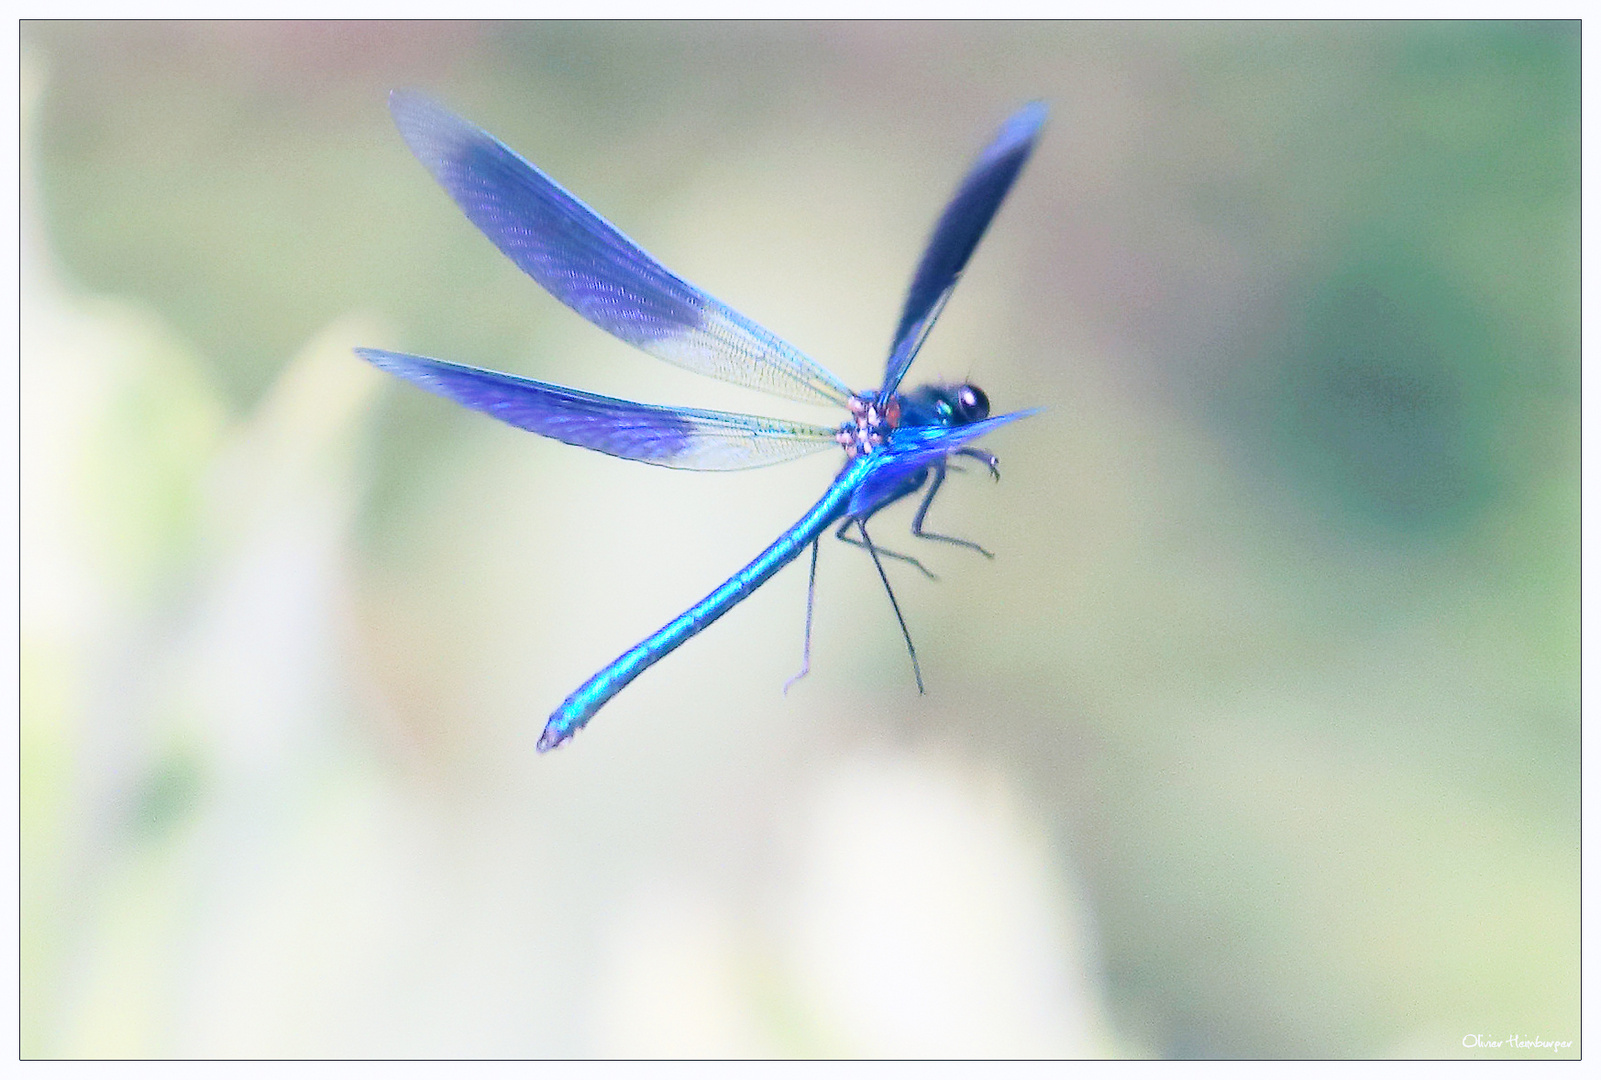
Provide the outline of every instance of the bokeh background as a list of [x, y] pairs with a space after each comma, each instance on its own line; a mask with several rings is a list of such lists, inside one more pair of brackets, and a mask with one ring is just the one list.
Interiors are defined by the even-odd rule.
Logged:
[[[1466, 1039], [1578, 1040], [1579, 33], [1576, 24], [233, 23], [23, 23], [22, 499], [22, 1040], [26, 1056], [1552, 1056], [1552, 1047], [1463, 1046]], [[1031, 97], [1052, 104], [1045, 136], [912, 374], [978, 381], [999, 409], [1046, 409], [992, 438], [1004, 478], [954, 477], [930, 521], [998, 551], [997, 560], [926, 544], [939, 584], [890, 566], [929, 681], [921, 698], [869, 561], [839, 544], [822, 552], [813, 674], [781, 696], [799, 660], [806, 570], [796, 565], [626, 691], [559, 753], [534, 754], [542, 719], [581, 679], [737, 569], [812, 503], [838, 465], [826, 456], [754, 473], [696, 476], [545, 442], [379, 376], [349, 349], [393, 347], [650, 401], [836, 420], [680, 372], [617, 343], [544, 295], [470, 226], [402, 145], [384, 106], [392, 86], [419, 86], [522, 151], [678, 271], [861, 386], [874, 386], [907, 280], [942, 201], [997, 123]], [[885, 513], [880, 540], [904, 527], [910, 506]]]

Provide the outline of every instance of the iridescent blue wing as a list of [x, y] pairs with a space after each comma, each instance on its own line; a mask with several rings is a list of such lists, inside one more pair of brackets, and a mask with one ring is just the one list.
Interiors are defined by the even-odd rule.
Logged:
[[412, 151], [481, 231], [547, 291], [600, 328], [654, 356], [694, 372], [807, 403], [844, 404], [851, 392], [837, 377], [781, 339], [674, 275], [600, 216], [498, 140], [419, 95], [398, 90], [390, 95], [391, 114]]
[[355, 351], [376, 366], [443, 397], [498, 418], [517, 427], [568, 443], [619, 457], [675, 468], [708, 471], [736, 470], [775, 464], [837, 445], [834, 429], [748, 415], [647, 405], [579, 391], [516, 376], [405, 354], [363, 348]]
[[967, 443], [982, 437], [1000, 426], [1037, 413], [1040, 409], [1028, 409], [989, 418], [957, 427], [931, 426], [906, 426], [895, 429], [876, 469], [870, 473], [852, 497], [848, 510], [851, 515], [866, 515], [897, 491], [903, 478], [941, 460]]
[[937, 223], [912, 282], [895, 335], [878, 401], [883, 404], [893, 394], [933, 325], [984, 232], [1030, 154], [1047, 113], [1044, 102], [1033, 102], [1023, 107], [1008, 120], [969, 171]]

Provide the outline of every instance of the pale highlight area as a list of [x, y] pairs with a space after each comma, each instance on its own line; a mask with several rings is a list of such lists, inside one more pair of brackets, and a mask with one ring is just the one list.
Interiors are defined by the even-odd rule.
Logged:
[[[374, 329], [355, 323], [332, 328], [294, 361], [253, 417], [229, 434], [197, 490], [199, 564], [191, 602], [152, 626], [150, 613], [125, 611], [94, 647], [114, 662], [78, 674], [95, 709], [71, 716], [68, 731], [109, 725], [75, 791], [79, 805], [100, 803], [150, 836], [80, 835], [90, 860], [69, 981], [60, 988], [57, 1053], [86, 1056], [319, 1054], [349, 1047], [351, 1018], [333, 1006], [363, 1002], [374, 957], [393, 947], [385, 931], [386, 898], [403, 891], [394, 879], [395, 826], [405, 820], [362, 775], [341, 730], [347, 690], [340, 660], [345, 633], [345, 544], [353, 508], [359, 424], [378, 379], [347, 360], [349, 343]], [[103, 700], [124, 665], [137, 657], [142, 671], [114, 702]], [[140, 825], [173, 798], [179, 820]]]
[[823, 1029], [836, 1034], [839, 1054], [868, 1057], [1094, 1057], [1107, 1052], [1098, 1036], [1084, 911], [1061, 893], [1067, 878], [1051, 866], [1039, 824], [1030, 821], [998, 776], [981, 774], [939, 758], [873, 756], [846, 761], [814, 791], [799, 867], [787, 955]]
[[608, 938], [596, 993], [591, 1001], [594, 1048], [604, 1056], [624, 1058], [675, 1057], [720, 1058], [777, 1056], [783, 1052], [774, 1042], [763, 1014], [752, 1002], [759, 942], [742, 929], [738, 916], [710, 890], [685, 882], [657, 880], [627, 899], [607, 929]]
[[1086, 910], [1063, 889], [1068, 878], [1053, 866], [1041, 830], [997, 774], [978, 771], [945, 755], [880, 752], [856, 755], [807, 780], [779, 830], [785, 859], [773, 889], [739, 907], [703, 883], [673, 874], [648, 878], [606, 921], [606, 949], [590, 1020], [599, 1053], [616, 1057], [1074, 1058], [1106, 1056], [1112, 1052], [1101, 1017]]
[[[352, 1018], [340, 1003], [372, 1002], [371, 985], [393, 945], [394, 898], [408, 892], [403, 847], [408, 817], [353, 753], [344, 738], [347, 536], [360, 494], [365, 417], [381, 380], [350, 357], [349, 347], [382, 331], [364, 319], [343, 319], [306, 345], [248, 419], [232, 423], [204, 376], [204, 364], [153, 311], [138, 303], [86, 294], [60, 277], [43, 239], [34, 185], [25, 183], [23, 207], [23, 560], [23, 1053], [27, 1056], [222, 1056], [336, 1053], [351, 1046]], [[24, 118], [43, 75], [35, 57], [28, 60]]]

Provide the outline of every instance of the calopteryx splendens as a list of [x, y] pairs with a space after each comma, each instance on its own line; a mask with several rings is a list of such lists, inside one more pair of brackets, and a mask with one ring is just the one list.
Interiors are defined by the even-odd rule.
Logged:
[[729, 470], [771, 465], [830, 447], [842, 448], [847, 463], [818, 502], [756, 558], [713, 592], [588, 679], [552, 713], [537, 745], [542, 752], [560, 745], [635, 677], [739, 603], [807, 547], [812, 546], [802, 676], [808, 668], [818, 546], [822, 533], [838, 521], [837, 537], [867, 549], [882, 579], [908, 649], [920, 693], [923, 687], [915, 651], [879, 556], [901, 559], [929, 573], [915, 558], [876, 547], [865, 526], [877, 510], [926, 488], [911, 529], [915, 535], [988, 552], [973, 542], [926, 531], [922, 523], [955, 455], [975, 458], [998, 477], [996, 456], [967, 444], [1035, 409], [990, 416], [987, 396], [972, 384], [928, 384], [903, 394], [898, 388], [985, 230], [1032, 150], [1045, 116], [1043, 103], [1032, 103], [1015, 112], [983, 150], [940, 217], [910, 285], [880, 388], [858, 392], [787, 343], [673, 274], [604, 219], [498, 140], [416, 93], [397, 91], [389, 97], [393, 118], [411, 150], [480, 230], [547, 291], [597, 326], [652, 355], [684, 368], [801, 402], [843, 405], [850, 417], [834, 428], [748, 415], [635, 403], [478, 368], [376, 349], [357, 349], [363, 359], [435, 393], [529, 431], [623, 458], [682, 469]]

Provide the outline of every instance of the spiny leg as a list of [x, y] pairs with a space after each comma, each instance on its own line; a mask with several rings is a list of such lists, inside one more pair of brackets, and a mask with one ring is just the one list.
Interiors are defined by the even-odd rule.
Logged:
[[[928, 491], [924, 497], [914, 518], [911, 531], [914, 536], [946, 542], [972, 549], [990, 559], [995, 558], [992, 553], [977, 543], [963, 539], [924, 531], [923, 522], [933, 500], [945, 479], [947, 467], [943, 462], [934, 467], [934, 477]], [[994, 458], [990, 456], [988, 460], [991, 470], [995, 470]]]
[[[939, 577], [914, 557], [887, 549], [877, 548], [877, 553], [909, 563], [918, 569], [931, 581], [938, 581]], [[859, 520], [855, 518], [846, 518], [835, 533], [836, 538], [849, 544], [860, 547], [869, 548], [867, 544], [844, 535], [849, 525], [856, 522], [865, 539], [866, 533]]]
[[858, 526], [862, 534], [865, 547], [872, 557], [888, 595], [905, 641], [914, 671], [914, 677], [920, 694], [925, 693], [915, 649], [895, 597], [891, 588], [879, 557], [879, 551], [871, 541], [862, 522], [858, 519]]
[[786, 695], [791, 685], [808, 674], [810, 659], [810, 643], [813, 620], [813, 607], [816, 573], [820, 538], [813, 541], [808, 584], [803, 652], [803, 662], [800, 671], [785, 682], [782, 693]]

